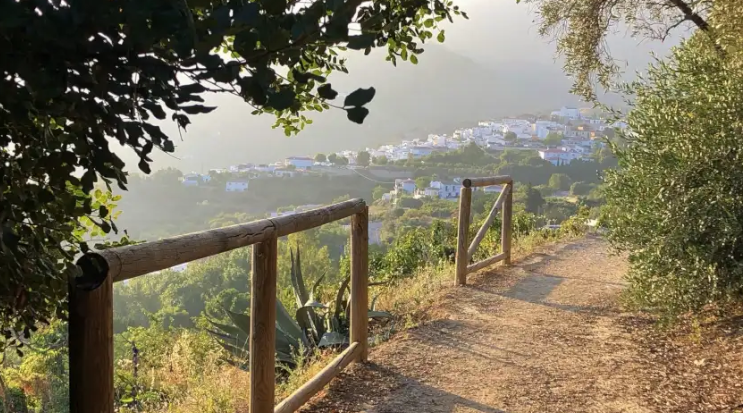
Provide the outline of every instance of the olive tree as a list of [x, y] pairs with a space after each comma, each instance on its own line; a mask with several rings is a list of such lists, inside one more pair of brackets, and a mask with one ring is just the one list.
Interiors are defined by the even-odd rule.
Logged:
[[[535, 6], [540, 16], [539, 33], [544, 36], [554, 38], [558, 54], [565, 59], [564, 70], [574, 78], [573, 92], [589, 100], [596, 100], [594, 86], [598, 84], [609, 89], [619, 71], [618, 63], [612, 56], [606, 40], [610, 34], [623, 29], [628, 31], [634, 37], [664, 40], [676, 29], [695, 29], [714, 39], [719, 39], [718, 31], [708, 22], [715, 9], [732, 8], [739, 11], [738, 0], [516, 0]], [[735, 19], [731, 18], [727, 22], [734, 24]]]
[[743, 69], [734, 59], [721, 59], [716, 45], [703, 35], [695, 35], [676, 50], [667, 62], [660, 62], [650, 69], [646, 80], [632, 84], [627, 89], [633, 96], [635, 103], [627, 118], [630, 132], [625, 134], [626, 146], [614, 148], [619, 161], [619, 169], [606, 171], [606, 217], [611, 228], [610, 238], [618, 247], [629, 252], [631, 268], [629, 276], [632, 295], [640, 305], [669, 316], [702, 309], [705, 305], [738, 302], [743, 298], [743, 242], [743, 146], [740, 141], [743, 134]]

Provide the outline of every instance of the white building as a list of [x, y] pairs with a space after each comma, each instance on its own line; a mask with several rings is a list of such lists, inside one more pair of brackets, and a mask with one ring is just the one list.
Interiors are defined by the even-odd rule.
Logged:
[[583, 154], [579, 152], [575, 151], [567, 150], [564, 148], [560, 148], [558, 149], [547, 149], [538, 151], [540, 158], [550, 162], [554, 165], [563, 165], [571, 163], [575, 159], [583, 159]]
[[200, 176], [197, 174], [187, 174], [183, 176], [182, 181], [183, 186], [198, 186], [201, 182]]
[[304, 169], [311, 168], [314, 164], [314, 159], [307, 157], [303, 157], [293, 156], [285, 159], [284, 165], [287, 166], [292, 165], [298, 169]]
[[551, 115], [570, 119], [580, 119], [582, 115], [581, 114], [579, 108], [567, 107], [563, 106], [560, 110], [551, 112]]
[[544, 139], [552, 132], [559, 133], [563, 133], [565, 129], [564, 126], [556, 122], [539, 120], [533, 124], [532, 129], [534, 134], [540, 139]]
[[247, 181], [227, 181], [226, 184], [225, 191], [228, 192], [242, 192], [247, 191], [249, 186], [249, 182]]
[[275, 166], [263, 164], [258, 164], [260, 165], [256, 165], [253, 169], [256, 171], [261, 172], [273, 172], [276, 168]]
[[411, 195], [415, 192], [416, 188], [415, 181], [411, 179], [395, 179], [395, 192], [399, 195], [403, 195], [403, 193], [409, 194]]
[[445, 182], [441, 181], [432, 181], [429, 186], [437, 191], [438, 191], [438, 198], [443, 199], [457, 199], [459, 195], [460, 184], [452, 181]]

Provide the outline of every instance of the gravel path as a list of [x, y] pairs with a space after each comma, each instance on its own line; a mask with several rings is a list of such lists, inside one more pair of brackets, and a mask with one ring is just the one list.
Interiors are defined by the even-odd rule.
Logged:
[[[603, 240], [590, 237], [575, 242], [548, 248], [506, 269], [496, 267], [488, 273], [472, 277], [469, 287], [448, 289], [437, 306], [432, 307], [432, 321], [401, 333], [372, 351], [369, 365], [351, 367], [305, 410], [309, 412], [473, 412], [496, 413], [539, 412], [647, 412], [734, 411], [735, 399], [742, 400], [740, 389], [727, 389], [741, 382], [740, 357], [736, 357], [737, 368], [719, 373], [731, 382], [722, 389], [715, 374], [702, 381], [710, 386], [695, 402], [682, 390], [701, 386], [698, 376], [669, 386], [668, 374], [686, 376], [686, 371], [673, 373], [666, 357], [647, 357], [655, 348], [648, 321], [621, 312], [616, 300], [623, 287], [622, 276], [626, 270], [625, 259], [609, 254]], [[692, 365], [692, 354], [682, 356], [680, 363]], [[662, 389], [669, 397], [658, 397], [657, 389]]]

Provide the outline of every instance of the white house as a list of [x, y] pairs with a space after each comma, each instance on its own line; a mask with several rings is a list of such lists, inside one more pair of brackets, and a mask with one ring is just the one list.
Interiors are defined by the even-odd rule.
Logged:
[[457, 199], [459, 195], [459, 189], [460, 185], [458, 183], [451, 181], [447, 182], [437, 181], [433, 181], [430, 183], [430, 187], [438, 191], [438, 197], [441, 199]]
[[226, 186], [225, 188], [226, 192], [242, 192], [247, 191], [249, 186], [249, 182], [247, 181], [228, 181], [226, 182]]
[[307, 157], [292, 156], [285, 159], [284, 165], [287, 166], [292, 165], [298, 169], [304, 169], [311, 168], [314, 164], [314, 159]]
[[429, 147], [421, 146], [415, 146], [410, 148], [410, 152], [414, 158], [418, 158], [429, 155], [433, 152], [433, 148]]
[[200, 176], [197, 174], [187, 174], [183, 176], [182, 181], [183, 186], [198, 186], [201, 182]]
[[552, 149], [547, 149], [538, 151], [540, 158], [550, 162], [554, 165], [562, 165], [571, 163], [574, 159], [582, 159], [583, 155], [577, 151], [573, 151], [565, 150], [565, 148], [554, 148]]
[[560, 110], [552, 112], [551, 115], [570, 119], [581, 119], [581, 114], [578, 108], [571, 107], [567, 107], [563, 106]]
[[540, 139], [545, 139], [550, 132], [563, 133], [565, 129], [563, 126], [556, 122], [549, 121], [537, 120], [532, 126], [533, 133]]
[[411, 179], [395, 179], [395, 192], [400, 195], [402, 191], [408, 194], [413, 194], [416, 189], [415, 181]]
[[281, 177], [293, 177], [295, 173], [295, 171], [290, 170], [282, 168], [278, 168], [273, 170], [273, 172], [274, 176]]
[[258, 164], [260, 165], [256, 165], [253, 169], [256, 171], [263, 172], [273, 172], [276, 168], [275, 166], [263, 164]]

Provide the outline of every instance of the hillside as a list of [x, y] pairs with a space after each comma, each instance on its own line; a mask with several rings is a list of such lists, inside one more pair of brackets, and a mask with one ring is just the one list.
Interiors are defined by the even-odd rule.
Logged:
[[[156, 159], [158, 167], [175, 166], [185, 171], [222, 167], [241, 162], [272, 162], [287, 156], [361, 148], [414, 137], [422, 137], [432, 132], [447, 133], [458, 127], [470, 125], [482, 119], [502, 117], [510, 113], [545, 110], [576, 100], [567, 94], [569, 82], [558, 68], [525, 62], [494, 66], [479, 63], [438, 44], [427, 45], [418, 65], [400, 61], [396, 68], [378, 51], [368, 56], [355, 56], [349, 62], [349, 75], [337, 72], [329, 79], [339, 92], [349, 92], [358, 87], [374, 86], [377, 90], [376, 98], [369, 106], [371, 113], [363, 125], [353, 124], [346, 119], [345, 113], [337, 110], [309, 115], [315, 121], [296, 137], [286, 138], [282, 131], [272, 129], [273, 118], [269, 116], [250, 116], [251, 108], [238, 99], [224, 96], [215, 96], [206, 103], [215, 105], [219, 108], [208, 116], [196, 117], [182, 141], [177, 141], [175, 157], [160, 155]], [[171, 125], [165, 127], [175, 133]]]

